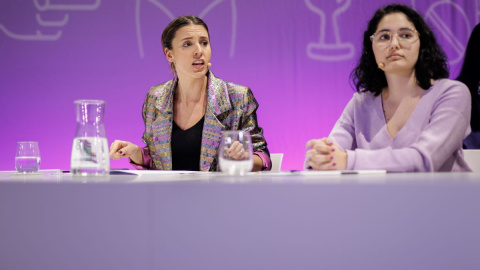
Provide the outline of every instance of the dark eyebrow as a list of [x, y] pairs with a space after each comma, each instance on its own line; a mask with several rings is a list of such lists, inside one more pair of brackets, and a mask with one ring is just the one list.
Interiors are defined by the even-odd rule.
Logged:
[[[392, 30], [388, 29], [384, 28], [386, 29], [382, 29], [378, 31], [377, 30], [377, 34], [379, 32], [392, 32], [390, 31]], [[402, 30], [411, 30], [415, 31], [411, 28], [407, 27], [403, 27], [399, 29], [399, 31]]]
[[[190, 40], [194, 38], [192, 37], [186, 37], [182, 39], [181, 40], [181, 41], [188, 40]], [[208, 37], [206, 36], [200, 36], [200, 39], [207, 39], [208, 41]]]

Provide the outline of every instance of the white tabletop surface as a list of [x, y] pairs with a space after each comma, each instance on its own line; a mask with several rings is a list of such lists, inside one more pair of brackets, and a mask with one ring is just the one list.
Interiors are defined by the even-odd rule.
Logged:
[[0, 172], [0, 269], [234, 269], [395, 269], [480, 270], [480, 173], [390, 173], [332, 175], [308, 174], [293, 172], [251, 174], [245, 177], [230, 177], [220, 173], [180, 174], [154, 173], [111, 175], [104, 177], [78, 177], [58, 172], [43, 171], [39, 174], [26, 176]]

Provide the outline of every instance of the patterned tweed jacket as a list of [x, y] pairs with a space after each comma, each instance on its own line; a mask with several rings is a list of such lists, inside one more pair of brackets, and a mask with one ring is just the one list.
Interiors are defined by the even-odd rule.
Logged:
[[[214, 171], [219, 170], [217, 160], [222, 130], [244, 130], [250, 132], [254, 152], [263, 152], [269, 155], [262, 128], [258, 126], [256, 112], [258, 104], [249, 88], [216, 78], [210, 70], [208, 76], [208, 97], [203, 129], [201, 146], [200, 171]], [[145, 125], [143, 140], [153, 161], [153, 169], [172, 170], [171, 138], [173, 118], [173, 95], [179, 78], [176, 77], [172, 80], [152, 87], [147, 94], [143, 107], [143, 117]]]

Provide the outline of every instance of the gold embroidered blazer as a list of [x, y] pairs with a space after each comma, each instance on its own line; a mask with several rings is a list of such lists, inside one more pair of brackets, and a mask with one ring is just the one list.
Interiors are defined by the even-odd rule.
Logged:
[[[200, 165], [200, 171], [219, 171], [217, 159], [222, 130], [242, 130], [249, 131], [252, 139], [253, 151], [269, 154], [266, 141], [263, 135], [263, 129], [258, 126], [256, 112], [258, 104], [251, 90], [247, 87], [225, 81], [215, 77], [210, 70], [208, 75], [207, 100], [207, 105], [202, 135]], [[147, 94], [143, 107], [143, 117], [145, 125], [143, 139], [153, 163], [153, 169], [172, 170], [171, 138], [173, 118], [173, 95], [179, 78], [176, 77], [172, 80], [152, 87]]]

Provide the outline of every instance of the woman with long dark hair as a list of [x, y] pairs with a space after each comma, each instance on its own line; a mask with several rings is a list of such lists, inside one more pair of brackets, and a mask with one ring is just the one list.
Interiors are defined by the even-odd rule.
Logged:
[[369, 22], [368, 27], [363, 36], [363, 51], [357, 67], [352, 71], [352, 78], [357, 91], [346, 107], [342, 115], [335, 125], [328, 138], [312, 140], [307, 143], [306, 167], [315, 170], [374, 169], [384, 169], [391, 172], [435, 171], [469, 171], [470, 169], [463, 158], [462, 141], [469, 133], [470, 113], [470, 95], [466, 86], [459, 82], [447, 79], [449, 75], [445, 55], [438, 44], [431, 29], [417, 12], [404, 5], [392, 4], [377, 10]]

